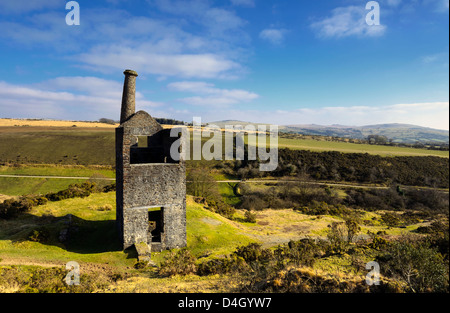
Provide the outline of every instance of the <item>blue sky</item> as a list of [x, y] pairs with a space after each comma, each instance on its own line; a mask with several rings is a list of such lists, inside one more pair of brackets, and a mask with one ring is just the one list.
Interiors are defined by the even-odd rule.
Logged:
[[367, 1], [353, 0], [220, 0], [120, 0], [78, 1], [80, 9], [80, 25], [66, 25], [66, 0], [0, 0], [0, 117], [21, 118], [49, 118], [73, 120], [97, 120], [102, 117], [119, 119], [124, 69], [133, 69], [139, 73], [137, 84], [137, 110], [145, 110], [155, 117], [165, 117], [190, 121], [197, 116], [206, 122], [229, 119], [280, 124], [363, 125], [385, 123], [406, 123], [449, 130], [449, 0], [380, 0], [380, 25], [366, 24]]

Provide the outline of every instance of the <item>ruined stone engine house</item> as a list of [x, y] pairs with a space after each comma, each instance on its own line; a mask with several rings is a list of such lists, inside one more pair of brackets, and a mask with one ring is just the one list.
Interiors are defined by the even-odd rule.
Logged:
[[[144, 111], [135, 112], [135, 89], [137, 73], [126, 69], [121, 110], [120, 125], [116, 130], [116, 220], [124, 250], [136, 244], [147, 244], [154, 251], [177, 248], [186, 246], [186, 170], [185, 163], [181, 156], [179, 161], [172, 158], [170, 152], [171, 144], [180, 138], [170, 137], [170, 129], [165, 129], [153, 118]], [[180, 151], [184, 148], [180, 146]]]

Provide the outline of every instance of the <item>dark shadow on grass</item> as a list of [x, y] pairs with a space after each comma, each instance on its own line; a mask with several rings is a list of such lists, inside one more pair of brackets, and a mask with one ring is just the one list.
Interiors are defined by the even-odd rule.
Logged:
[[[7, 221], [3, 224], [6, 229], [0, 233], [0, 240], [10, 240], [14, 242], [32, 241], [39, 242], [43, 244], [57, 246], [71, 252], [83, 254], [90, 254], [119, 251], [122, 251], [115, 220], [100, 220], [98, 221], [86, 220], [70, 214], [62, 217], [46, 216], [37, 216], [29, 214], [24, 214], [18, 218]], [[128, 255], [133, 254], [130, 251]]]
[[115, 220], [97, 221], [85, 220], [72, 215], [72, 222], [69, 228], [68, 237], [64, 244], [68, 251], [83, 254], [88, 254], [118, 251], [122, 251]]

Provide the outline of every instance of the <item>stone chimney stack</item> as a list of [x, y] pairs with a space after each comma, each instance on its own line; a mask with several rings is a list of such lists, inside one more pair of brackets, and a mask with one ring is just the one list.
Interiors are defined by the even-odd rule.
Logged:
[[121, 124], [129, 118], [135, 113], [135, 98], [136, 82], [136, 78], [138, 75], [136, 71], [130, 70], [125, 70], [124, 72], [125, 78], [123, 91], [120, 122]]

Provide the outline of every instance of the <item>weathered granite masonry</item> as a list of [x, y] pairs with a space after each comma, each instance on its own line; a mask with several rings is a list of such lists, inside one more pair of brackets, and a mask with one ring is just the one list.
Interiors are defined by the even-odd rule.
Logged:
[[117, 207], [116, 219], [124, 249], [136, 244], [146, 243], [150, 246], [152, 251], [158, 251], [186, 246], [186, 170], [184, 161], [181, 156], [179, 162], [171, 159], [170, 148], [173, 142], [179, 139], [170, 137], [170, 130], [165, 130], [147, 113], [143, 111], [135, 112], [135, 81], [138, 73], [126, 69], [121, 112], [121, 124], [116, 130], [116, 203]]

